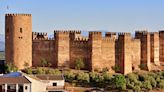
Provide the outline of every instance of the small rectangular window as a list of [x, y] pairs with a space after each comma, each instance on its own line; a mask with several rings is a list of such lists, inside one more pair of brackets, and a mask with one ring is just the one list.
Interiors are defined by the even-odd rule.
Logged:
[[53, 86], [57, 86], [57, 83], [53, 83]]
[[20, 33], [22, 33], [22, 28], [20, 28]]
[[26, 91], [28, 88], [26, 85], [25, 87]]

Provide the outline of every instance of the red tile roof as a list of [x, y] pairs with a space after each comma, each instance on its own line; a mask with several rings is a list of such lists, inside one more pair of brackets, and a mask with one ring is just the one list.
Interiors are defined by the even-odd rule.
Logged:
[[18, 84], [31, 83], [27, 78], [23, 76], [18, 76], [20, 77], [0, 77], [0, 84], [6, 84], [4, 83], [11, 84]]

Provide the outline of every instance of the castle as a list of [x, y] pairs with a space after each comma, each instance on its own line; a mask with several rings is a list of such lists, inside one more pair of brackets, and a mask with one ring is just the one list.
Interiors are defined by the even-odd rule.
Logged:
[[[108, 68], [110, 72], [119, 72], [123, 74], [129, 73], [135, 70], [140, 70], [139, 66], [143, 65], [143, 69], [147, 70], [151, 70], [151, 65], [160, 66], [160, 62], [164, 62], [164, 31], [155, 32], [151, 33], [144, 30], [135, 32], [135, 37], [132, 37], [130, 33], [120, 33], [116, 34], [115, 32], [106, 32], [104, 37], [101, 32], [94, 31], [90, 31], [88, 37], [84, 37], [81, 35], [81, 31], [69, 30], [54, 30], [54, 38], [49, 39], [47, 33], [32, 32], [32, 18], [31, 14], [5, 14], [5, 39], [6, 63], [12, 63], [20, 69], [25, 68], [24, 64], [27, 63], [30, 67], [32, 66], [34, 67], [41, 66], [42, 59], [44, 59], [50, 63], [52, 67], [56, 68], [58, 67], [75, 68], [75, 60], [80, 58], [84, 61], [85, 65], [85, 69], [92, 71], [97, 69], [101, 69]], [[116, 66], [120, 68], [116, 71], [113, 70]]]

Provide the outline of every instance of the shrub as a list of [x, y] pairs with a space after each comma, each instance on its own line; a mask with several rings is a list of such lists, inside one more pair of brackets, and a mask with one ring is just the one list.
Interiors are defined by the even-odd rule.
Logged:
[[112, 67], [113, 70], [117, 72], [120, 71], [120, 66], [116, 65]]
[[46, 74], [45, 68], [39, 67], [37, 67], [35, 72], [37, 73], [35, 74]]
[[149, 90], [152, 90], [152, 87], [150, 81], [144, 81], [142, 87]]
[[42, 58], [41, 61], [41, 65], [44, 67], [48, 65], [48, 61], [46, 59]]
[[121, 89], [125, 87], [126, 85], [126, 80], [124, 76], [125, 75], [115, 75], [113, 79], [112, 78], [114, 86], [117, 88], [121, 88]]
[[138, 75], [134, 73], [130, 73], [129, 75], [128, 73], [126, 77], [132, 82], [139, 80], [138, 79]]
[[146, 81], [148, 78], [148, 76], [145, 72], [144, 74], [140, 74], [138, 75], [139, 81]]
[[5, 65], [5, 71], [8, 72], [14, 72], [18, 71], [18, 69], [14, 64], [10, 63], [9, 63]]
[[139, 85], [135, 85], [137, 86], [134, 86], [133, 90], [135, 91], [133, 92], [140, 92], [141, 89]]
[[132, 89], [134, 88], [134, 83], [132, 83], [128, 80], [126, 80], [126, 82], [127, 88]]
[[149, 76], [148, 79], [150, 82], [152, 86], [152, 87], [156, 87], [157, 83], [155, 79], [151, 76]]
[[81, 82], [85, 82], [89, 83], [90, 81], [89, 74], [87, 73], [81, 72], [83, 73], [78, 73], [77, 76], [77, 80]]
[[33, 72], [32, 73], [32, 68], [29, 68], [25, 70], [27, 74], [32, 74]]
[[161, 80], [159, 74], [156, 78], [156, 82], [160, 82]]
[[98, 74], [94, 72], [90, 72], [89, 75], [90, 76], [90, 80], [91, 82], [95, 82], [96, 80], [95, 79], [97, 78]]
[[52, 74], [57, 75], [61, 74], [61, 71], [57, 69], [47, 69], [46, 72], [46, 74]]
[[85, 65], [83, 60], [80, 58], [79, 58], [75, 60], [75, 69], [81, 70], [79, 69], [84, 68]]
[[71, 82], [75, 79], [75, 74], [72, 72], [68, 72], [70, 71], [66, 72], [65, 71], [64, 76], [66, 81]]
[[112, 76], [112, 74], [111, 76], [108, 72], [104, 72], [102, 75], [104, 79], [104, 81], [108, 81], [111, 80]]
[[161, 80], [158, 85], [158, 87], [164, 89], [164, 80]]
[[143, 63], [139, 65], [139, 68], [142, 70], [146, 68], [146, 64], [143, 64]]

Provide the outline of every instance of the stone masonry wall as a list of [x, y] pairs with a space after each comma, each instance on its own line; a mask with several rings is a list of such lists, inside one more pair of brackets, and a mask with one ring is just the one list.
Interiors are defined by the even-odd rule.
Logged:
[[102, 59], [100, 63], [101, 66], [102, 64], [101, 68], [108, 68], [110, 72], [114, 72], [113, 69], [113, 68], [115, 65], [115, 39], [114, 38], [106, 37], [107, 38], [103, 38], [102, 41], [102, 48], [101, 46], [102, 54], [101, 52], [102, 56]]
[[48, 40], [42, 40], [44, 39], [40, 40], [42, 39], [38, 40], [40, 39], [35, 40], [37, 39], [33, 40], [32, 49], [32, 63], [34, 67], [41, 66], [42, 66], [42, 65], [41, 61], [44, 60], [45, 60], [51, 64], [51, 67], [56, 67], [57, 65], [56, 61], [55, 63], [55, 57], [56, 59], [55, 54], [56, 52], [54, 46], [55, 48], [55, 42], [54, 40], [50, 40], [46, 39]]
[[78, 59], [82, 59], [83, 60], [85, 64], [85, 68], [83, 69], [88, 69], [89, 71], [90, 67], [89, 69], [90, 65], [89, 63], [90, 57], [88, 56], [90, 56], [89, 52], [90, 54], [89, 49], [89, 42], [86, 40], [74, 40], [71, 45], [70, 48], [70, 63], [71, 67], [70, 65], [71, 68], [75, 68], [75, 61]]

